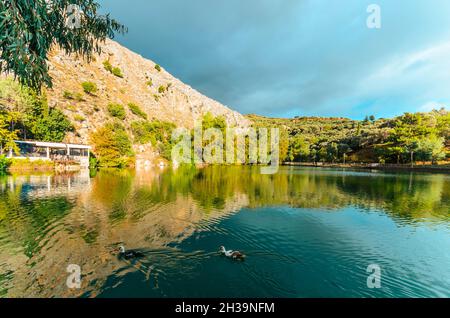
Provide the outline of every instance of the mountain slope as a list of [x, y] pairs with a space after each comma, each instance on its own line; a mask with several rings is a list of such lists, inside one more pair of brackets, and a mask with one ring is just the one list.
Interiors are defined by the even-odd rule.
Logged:
[[[116, 103], [124, 105], [126, 112], [124, 123], [127, 127], [131, 121], [140, 119], [127, 108], [128, 103], [135, 103], [146, 113], [149, 119], [156, 119], [173, 123], [180, 127], [192, 128], [194, 120], [209, 112], [215, 116], [224, 116], [228, 125], [244, 127], [250, 125], [250, 121], [240, 114], [217, 102], [201, 94], [197, 91], [174, 77], [163, 69], [158, 70], [155, 63], [146, 59], [111, 40], [107, 40], [102, 47], [102, 53], [89, 62], [74, 56], [68, 56], [58, 49], [54, 49], [49, 56], [50, 73], [53, 79], [53, 88], [46, 90], [50, 106], [60, 108], [75, 124], [77, 132], [69, 134], [66, 138], [66, 142], [89, 143], [89, 134], [112, 118], [107, 110], [108, 103]], [[84, 93], [81, 84], [88, 81], [94, 83], [98, 89], [94, 95]], [[109, 61], [110, 66], [120, 69], [121, 77], [117, 76], [103, 66], [105, 61]]]

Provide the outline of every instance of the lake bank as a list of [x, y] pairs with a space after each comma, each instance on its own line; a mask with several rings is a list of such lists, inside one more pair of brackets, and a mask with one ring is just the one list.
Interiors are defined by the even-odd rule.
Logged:
[[359, 164], [355, 163], [345, 164], [335, 163], [337, 164], [327, 163], [313, 163], [291, 162], [286, 162], [282, 165], [289, 166], [309, 167], [314, 168], [344, 168], [357, 169], [372, 170], [395, 171], [407, 171], [421, 172], [444, 173], [450, 173], [450, 165], [416, 165], [412, 166], [407, 164], [378, 164], [374, 163], [364, 164]]

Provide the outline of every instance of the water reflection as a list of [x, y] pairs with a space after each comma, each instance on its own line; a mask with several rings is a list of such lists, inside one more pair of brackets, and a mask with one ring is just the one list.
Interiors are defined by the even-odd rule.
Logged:
[[[196, 232], [203, 231], [227, 234], [218, 224], [243, 208], [250, 208], [256, 211], [261, 208], [283, 206], [332, 212], [350, 206], [366, 211], [382, 211], [399, 225], [449, 226], [450, 180], [449, 175], [429, 174], [394, 174], [328, 170], [324, 169], [317, 170], [288, 167], [282, 168], [277, 175], [261, 175], [258, 168], [246, 167], [210, 167], [199, 170], [189, 167], [180, 167], [179, 169], [155, 170], [137, 172], [126, 170], [104, 170], [91, 177], [88, 172], [70, 175], [0, 176], [0, 296], [15, 297], [57, 297], [97, 296], [107, 288], [115, 288], [129, 272], [139, 272], [144, 275], [153, 289], [158, 289], [162, 296], [171, 296], [159, 286], [162, 279], [184, 259], [196, 259], [200, 262], [213, 256], [215, 250], [204, 247], [203, 252], [179, 253], [176, 244], [196, 236]], [[151, 254], [155, 263], [165, 264], [165, 271], [160, 271], [149, 264], [123, 264], [111, 252], [122, 241], [130, 248], [143, 247]], [[66, 268], [69, 263], [82, 266], [84, 286], [79, 291], [66, 288]], [[195, 267], [184, 263], [183, 271], [187, 276]]]

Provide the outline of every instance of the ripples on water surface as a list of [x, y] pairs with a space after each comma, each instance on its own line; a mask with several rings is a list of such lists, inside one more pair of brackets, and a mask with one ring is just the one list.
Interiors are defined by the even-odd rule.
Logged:
[[[0, 176], [0, 297], [266, 297], [450, 297], [450, 176], [441, 174], [383, 173], [283, 167], [277, 175], [261, 175], [256, 167], [209, 167], [204, 169], [181, 168], [177, 170], [139, 172], [123, 171], [101, 171], [96, 174], [12, 176]], [[116, 256], [114, 250], [120, 243], [143, 250], [146, 256], [138, 261], [121, 261]], [[79, 264], [82, 270], [82, 289], [72, 291], [66, 287], [67, 264]], [[378, 264], [382, 269], [381, 289], [366, 288], [368, 264]], [[246, 262], [234, 262], [219, 256], [217, 252], [220, 245], [244, 251], [247, 255]]]

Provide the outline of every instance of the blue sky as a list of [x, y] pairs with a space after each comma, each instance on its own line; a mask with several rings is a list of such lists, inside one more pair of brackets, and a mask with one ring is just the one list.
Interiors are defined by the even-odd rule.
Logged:
[[[277, 117], [310, 116], [339, 116], [359, 119], [372, 114], [378, 117], [391, 117], [405, 112], [423, 111], [448, 105], [450, 100], [450, 1], [446, 0], [257, 0], [99, 0], [103, 12], [109, 12], [130, 29], [126, 36], [118, 36], [116, 40], [132, 50], [162, 65], [167, 71], [206, 95], [238, 111]], [[381, 29], [369, 29], [366, 25], [368, 4], [377, 3], [381, 9]]]

